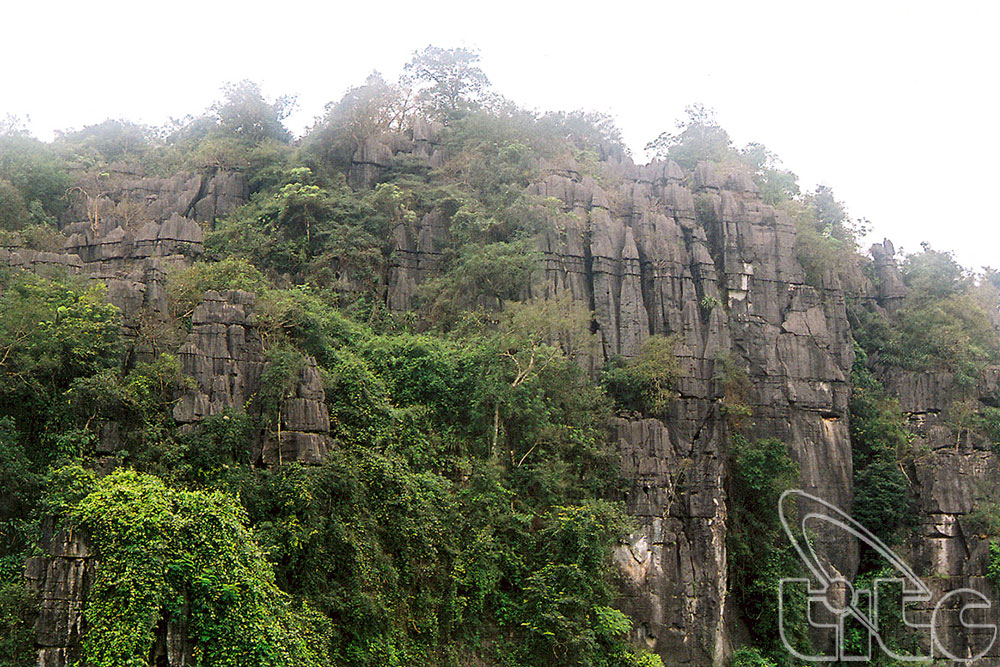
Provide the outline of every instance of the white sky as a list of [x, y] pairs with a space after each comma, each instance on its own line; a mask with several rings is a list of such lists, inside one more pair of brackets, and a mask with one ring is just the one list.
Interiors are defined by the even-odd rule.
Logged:
[[853, 216], [871, 219], [877, 237], [887, 236], [906, 251], [917, 250], [922, 240], [955, 253], [968, 266], [1000, 265], [1000, 208], [993, 201], [1000, 157], [1000, 38], [1000, 2], [854, 0], [594, 2], [502, 1], [319, 2], [105, 1], [61, 3], [8, 0], [0, 5], [0, 114], [28, 115], [35, 135], [48, 140], [55, 129], [77, 128], [113, 117], [153, 124], [203, 110], [215, 100], [223, 83], [248, 78], [258, 81], [268, 95], [298, 94], [299, 108], [290, 125], [300, 132], [325, 106], [376, 69], [393, 78], [414, 51], [428, 45], [478, 47], [495, 88], [524, 107], [546, 110], [590, 109], [613, 113], [638, 162], [645, 144], [681, 117], [685, 106], [698, 101], [716, 109], [719, 121], [739, 144], [757, 140], [779, 154], [805, 185], [830, 184]]

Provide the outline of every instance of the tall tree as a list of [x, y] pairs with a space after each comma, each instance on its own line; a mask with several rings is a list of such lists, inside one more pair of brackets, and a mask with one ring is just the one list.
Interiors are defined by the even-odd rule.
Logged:
[[247, 80], [227, 85], [223, 88], [224, 99], [213, 105], [212, 109], [224, 133], [252, 144], [256, 144], [268, 139], [287, 142], [291, 139], [291, 134], [282, 121], [289, 116], [295, 105], [295, 98], [291, 96], [281, 96], [272, 101], [266, 99], [257, 83]]
[[713, 110], [699, 103], [686, 107], [685, 111], [687, 118], [676, 123], [676, 132], [664, 132], [646, 146], [647, 150], [653, 152], [657, 159], [672, 159], [684, 168], [693, 168], [699, 162], [704, 160], [720, 162], [730, 150], [731, 142], [729, 135], [718, 123]]
[[431, 111], [449, 117], [473, 103], [482, 96], [490, 84], [487, 76], [476, 64], [480, 59], [477, 51], [464, 48], [446, 49], [429, 45], [423, 51], [415, 52], [412, 61], [405, 66], [405, 72], [419, 84], [423, 86], [419, 94], [419, 99], [426, 104]]

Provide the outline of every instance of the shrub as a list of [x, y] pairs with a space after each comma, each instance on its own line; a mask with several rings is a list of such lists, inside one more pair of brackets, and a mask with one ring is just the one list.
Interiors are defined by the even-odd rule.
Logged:
[[606, 391], [614, 400], [619, 409], [637, 412], [660, 418], [666, 417], [670, 401], [676, 396], [676, 386], [680, 376], [680, 367], [674, 350], [680, 339], [675, 335], [668, 336], [654, 335], [645, 341], [636, 357], [627, 361], [619, 357], [611, 357], [602, 372], [602, 383]]
[[[775, 439], [749, 440], [739, 434], [730, 438], [732, 460], [729, 514], [731, 520], [727, 536], [730, 592], [744, 615], [755, 644], [764, 648], [770, 657], [784, 664], [789, 657], [778, 641], [778, 607], [779, 581], [783, 578], [799, 575], [800, 567], [797, 555], [780, 525], [777, 510], [781, 493], [797, 484], [799, 476], [798, 466], [789, 455], [785, 444]], [[802, 612], [808, 607], [804, 591], [796, 591], [786, 604], [785, 627], [788, 635], [796, 646], [808, 646], [808, 627]]]
[[764, 656], [758, 648], [750, 647], [741, 647], [734, 652], [731, 664], [734, 667], [777, 667], [776, 662]]
[[22, 194], [10, 183], [0, 177], [0, 230], [19, 230], [28, 222], [28, 212]]
[[154, 477], [121, 468], [96, 483], [93, 491], [71, 508], [67, 518], [89, 532], [101, 561], [84, 613], [88, 624], [83, 651], [88, 664], [111, 667], [145, 666], [152, 648], [154, 631], [161, 619], [184, 622], [194, 643], [195, 661], [221, 665], [319, 665], [324, 663], [314, 638], [316, 618], [295, 608], [274, 583], [273, 571], [246, 526], [246, 515], [235, 500], [219, 491], [209, 493], [173, 490]]

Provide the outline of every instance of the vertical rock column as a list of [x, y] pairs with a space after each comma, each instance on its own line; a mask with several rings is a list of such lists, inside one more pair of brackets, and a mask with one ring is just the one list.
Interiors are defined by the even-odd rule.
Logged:
[[[194, 424], [210, 416], [221, 414], [227, 410], [239, 412], [255, 408], [254, 400], [260, 388], [261, 377], [267, 366], [264, 344], [253, 309], [255, 296], [244, 291], [208, 291], [192, 316], [192, 329], [179, 354], [183, 372], [194, 380], [193, 386], [182, 393], [173, 411], [174, 420], [182, 424]], [[255, 452], [269, 465], [290, 462], [319, 463], [330, 449], [330, 426], [323, 387], [315, 358], [306, 357], [294, 390], [283, 402], [280, 412], [280, 429], [263, 435], [257, 443], [248, 443], [248, 448]]]
[[43, 529], [42, 549], [47, 555], [33, 557], [27, 560], [25, 574], [29, 587], [40, 595], [40, 607], [35, 628], [39, 667], [68, 667], [81, 657], [81, 643], [86, 626], [83, 614], [86, 597], [93, 582], [96, 564], [85, 535], [72, 531], [53, 532], [53, 523], [47, 522]]

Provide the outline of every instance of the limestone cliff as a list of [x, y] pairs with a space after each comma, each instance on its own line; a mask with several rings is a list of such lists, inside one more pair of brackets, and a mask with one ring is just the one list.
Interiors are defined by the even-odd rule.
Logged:
[[[170, 267], [185, 266], [203, 255], [204, 226], [248, 200], [246, 180], [240, 172], [180, 173], [171, 178], [149, 178], [120, 166], [100, 175], [82, 174], [71, 194], [75, 196], [60, 225], [66, 238], [62, 252], [39, 251], [17, 246], [0, 248], [0, 265], [39, 272], [69, 271], [106, 284], [108, 299], [121, 310], [126, 333], [133, 338], [142, 318], [165, 319], [167, 308], [165, 285]], [[178, 397], [172, 415], [179, 426], [190, 425], [228, 410], [251, 410], [267, 361], [261, 335], [257, 330], [253, 294], [235, 291], [220, 293], [209, 291], [192, 314], [191, 330], [180, 349], [172, 350], [179, 357], [183, 373], [192, 380]], [[71, 665], [80, 657], [80, 643], [85, 630], [84, 605], [98, 563], [85, 535], [55, 529], [48, 524], [41, 546], [46, 555], [28, 560], [25, 577], [41, 598], [41, 612], [35, 623], [39, 666], [52, 667]], [[330, 449], [329, 424], [322, 384], [314, 360], [307, 358], [291, 395], [282, 404], [280, 434], [258, 433], [251, 453], [264, 464], [297, 461], [308, 463], [321, 460]], [[164, 627], [157, 630], [156, 660], [172, 666], [191, 664], [190, 648], [182, 628]], [[117, 424], [109, 423], [102, 426], [98, 454], [113, 453], [117, 448]], [[133, 339], [132, 354], [147, 354], [143, 341]]]
[[[848, 405], [854, 348], [845, 299], [860, 299], [892, 315], [907, 298], [889, 241], [872, 248], [874, 282], [855, 265], [843, 266], [810, 285], [797, 258], [795, 224], [781, 211], [763, 202], [752, 180], [739, 171], [721, 173], [705, 162], [688, 174], [669, 161], [637, 166], [626, 156], [607, 150], [596, 170], [569, 159], [538, 163], [528, 193], [559, 204], [559, 218], [535, 239], [542, 263], [523, 287], [525, 296], [540, 297], [568, 294], [592, 310], [600, 351], [589, 363], [595, 369], [614, 355], [632, 357], [652, 334], [676, 335], [682, 371], [678, 394], [664, 420], [620, 416], [612, 427], [628, 486], [624, 499], [639, 528], [614, 555], [623, 576], [621, 606], [636, 622], [634, 642], [662, 655], [669, 664], [720, 665], [726, 660], [741, 629], [727, 594], [727, 499], [730, 423], [725, 413], [726, 367], [740, 368], [749, 379], [743, 399], [752, 411], [748, 434], [785, 441], [801, 470], [800, 487], [850, 512], [854, 495]], [[104, 177], [83, 174], [63, 226], [66, 239], [63, 252], [40, 252], [17, 247], [0, 248], [0, 264], [33, 270], [66, 269], [107, 283], [109, 299], [122, 309], [126, 329], [136, 330], [140, 316], [165, 313], [167, 270], [203, 255], [204, 226], [248, 199], [246, 180], [238, 172], [183, 173], [167, 179], [148, 178], [121, 168]], [[945, 374], [914, 375], [886, 369], [884, 379], [927, 451], [907, 472], [919, 498], [921, 531], [908, 553], [942, 585], [958, 582], [982, 589], [987, 546], [963, 525], [982, 491], [981, 480], [996, 479], [998, 462], [986, 443], [952, 432], [944, 421], [955, 379]], [[252, 293], [208, 292], [193, 314], [190, 331], [176, 353], [190, 382], [173, 409], [174, 421], [186, 426], [229, 410], [251, 409], [267, 362]], [[30, 560], [26, 575], [43, 596], [38, 623], [39, 665], [63, 666], [75, 659], [83, 626], [80, 614], [95, 563], [82, 535], [48, 535], [45, 557]], [[261, 465], [321, 461], [332, 445], [323, 387], [315, 361], [307, 358], [290, 396], [283, 401], [278, 429], [260, 435], [253, 452]], [[413, 308], [418, 286], [439, 273], [450, 235], [446, 213], [435, 210], [394, 226], [380, 297], [392, 311]], [[355, 151], [347, 181], [356, 188], [370, 188], [401, 155], [432, 168], [444, 164], [440, 125], [418, 120], [408, 132], [367, 139]], [[858, 565], [858, 546], [841, 535], [819, 533], [816, 540], [832, 567], [851, 580]], [[165, 665], [187, 665], [182, 631], [165, 627], [159, 635]], [[981, 401], [998, 396], [999, 376], [982, 378]], [[951, 641], [961, 644], [959, 633], [951, 628]]]
[[[808, 285], [795, 253], [795, 227], [783, 213], [762, 202], [751, 179], [738, 172], [720, 175], [707, 163], [688, 176], [673, 162], [637, 166], [624, 155], [606, 155], [599, 181], [572, 162], [538, 165], [540, 177], [528, 193], [561, 201], [564, 216], [537, 240], [543, 266], [525, 287], [526, 296], [545, 297], [567, 293], [592, 308], [601, 349], [597, 365], [613, 355], [633, 356], [651, 334], [678, 334], [683, 368], [679, 395], [667, 420], [619, 421], [614, 433], [631, 487], [625, 501], [642, 526], [617, 556], [625, 576], [622, 607], [638, 621], [637, 641], [675, 663], [719, 664], [728, 653], [732, 627], [726, 604], [726, 546], [727, 424], [720, 411], [724, 389], [717, 370], [723, 356], [745, 369], [752, 383], [753, 435], [777, 438], [789, 443], [801, 468], [801, 487], [849, 510], [852, 500], [852, 466], [847, 410], [853, 349], [840, 276], [831, 275], [821, 288]], [[394, 234], [395, 248], [388, 270], [388, 305], [399, 310], [411, 306], [416, 286], [437, 270], [448, 227], [436, 211], [411, 225], [401, 225]], [[857, 565], [856, 546], [837, 536], [820, 537], [834, 567], [850, 579]], [[396, 141], [377, 150], [367, 145], [364, 156], [379, 154], [386, 165], [394, 148], [414, 145]], [[866, 288], [857, 271], [845, 266], [843, 275], [857, 291]], [[373, 163], [366, 159], [355, 166], [366, 175]]]

